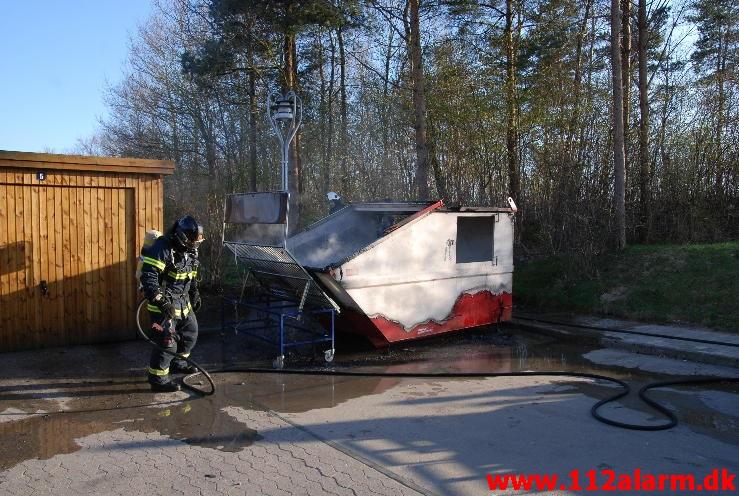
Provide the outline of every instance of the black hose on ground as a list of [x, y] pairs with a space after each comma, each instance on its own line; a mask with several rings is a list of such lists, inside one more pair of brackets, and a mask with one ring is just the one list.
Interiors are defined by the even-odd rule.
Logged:
[[[621, 387], [621, 391], [599, 401], [591, 407], [590, 413], [597, 420], [605, 424], [625, 429], [644, 431], [656, 431], [670, 429], [678, 424], [678, 419], [672, 411], [647, 396], [647, 391], [663, 387], [734, 383], [739, 385], [739, 377], [707, 377], [655, 382], [643, 386], [638, 393], [639, 398], [653, 409], [667, 418], [667, 422], [655, 425], [626, 423], [610, 419], [601, 415], [598, 410], [605, 405], [627, 396], [631, 390], [630, 386], [620, 379], [598, 374], [563, 371], [539, 372], [515, 372], [493, 373], [480, 372], [466, 373], [416, 373], [394, 372], [363, 372], [332, 370], [276, 369], [253, 367], [255, 368], [230, 368], [211, 371], [211, 373], [238, 373], [354, 377], [371, 377], [416, 379], [423, 378], [446, 379], [464, 379], [506, 377], [567, 377], [589, 379], [613, 383]], [[146, 300], [143, 300], [137, 310], [137, 324], [140, 335], [155, 347], [194, 366], [199, 372], [184, 377], [182, 382], [184, 387], [200, 395], [206, 396], [214, 394], [216, 388], [210, 373], [190, 358], [170, 351], [151, 340], [145, 333], [140, 325], [139, 312]], [[187, 381], [198, 374], [202, 373], [211, 385], [211, 391], [207, 392], [189, 384]]]
[[605, 405], [628, 395], [631, 390], [630, 386], [623, 381], [605, 375], [564, 371], [541, 372], [473, 373], [415, 373], [393, 372], [362, 372], [327, 370], [312, 370], [286, 369], [278, 370], [266, 368], [233, 368], [217, 370], [212, 373], [242, 373], [296, 375], [327, 376], [401, 378], [427, 378], [442, 379], [512, 377], [567, 377], [591, 379], [614, 383], [623, 388], [618, 393], [598, 401], [591, 409], [591, 415], [597, 420], [608, 425], [631, 430], [650, 431], [667, 430], [677, 425], [678, 420], [674, 413], [645, 394], [648, 390], [663, 387], [685, 385], [697, 385], [727, 383], [734, 383], [739, 384], [739, 377], [707, 377], [670, 381], [663, 381], [651, 383], [642, 387], [638, 393], [640, 399], [667, 418], [667, 422], [655, 425], [626, 423], [610, 419], [600, 414], [598, 410]]

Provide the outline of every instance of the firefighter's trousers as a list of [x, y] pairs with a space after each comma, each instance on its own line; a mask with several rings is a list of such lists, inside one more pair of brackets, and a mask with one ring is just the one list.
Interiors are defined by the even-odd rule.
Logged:
[[[166, 326], [162, 332], [152, 332], [152, 338], [156, 343], [170, 351], [175, 352], [185, 357], [189, 356], [197, 340], [198, 332], [198, 323], [194, 312], [190, 311], [186, 316], [171, 320], [178, 339], [169, 335]], [[158, 349], [153, 348], [148, 369], [148, 379], [150, 383], [162, 384], [169, 381], [170, 368], [171, 364], [175, 368], [186, 366], [186, 362]], [[161, 314], [152, 316], [161, 318]]]

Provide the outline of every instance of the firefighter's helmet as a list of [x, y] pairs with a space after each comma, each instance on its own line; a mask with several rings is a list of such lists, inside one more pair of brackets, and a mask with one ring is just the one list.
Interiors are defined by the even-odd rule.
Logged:
[[193, 217], [188, 215], [179, 219], [175, 225], [173, 236], [175, 243], [179, 245], [180, 248], [190, 251], [197, 249], [204, 239], [203, 234], [203, 228]]

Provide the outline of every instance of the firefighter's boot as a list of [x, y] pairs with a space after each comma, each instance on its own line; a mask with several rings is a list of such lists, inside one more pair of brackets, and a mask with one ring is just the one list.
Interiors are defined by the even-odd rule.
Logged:
[[157, 392], [175, 392], [180, 391], [181, 388], [180, 385], [171, 381], [164, 382], [152, 382], [150, 383], [152, 391]]
[[198, 369], [192, 365], [184, 361], [172, 361], [170, 368], [172, 373], [187, 374], [193, 374], [198, 372]]

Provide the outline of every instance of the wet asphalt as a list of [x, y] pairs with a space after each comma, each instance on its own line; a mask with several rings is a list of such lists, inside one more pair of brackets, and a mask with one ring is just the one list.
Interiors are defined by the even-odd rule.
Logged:
[[[411, 384], [455, 383], [465, 379], [436, 380], [385, 378], [326, 377], [224, 373], [216, 374], [217, 394], [203, 398], [184, 391], [170, 396], [151, 394], [140, 370], [149, 349], [144, 342], [123, 343], [3, 354], [0, 373], [0, 471], [30, 459], [47, 459], [81, 449], [74, 440], [96, 433], [119, 429], [158, 433], [188, 444], [233, 453], [260, 440], [260, 434], [225, 412], [225, 408], [266, 409], [279, 413], [295, 414], [333, 408], [354, 399], [380, 394]], [[322, 350], [309, 348], [288, 356], [287, 366], [314, 369], [403, 372], [466, 372], [571, 371], [601, 374], [623, 379], [636, 388], [650, 382], [691, 376], [726, 373], [725, 369], [673, 361], [661, 368], [657, 358], [629, 355], [631, 362], [613, 354], [594, 340], [582, 339], [566, 341], [505, 326], [484, 328], [377, 350], [358, 339], [340, 336], [334, 363], [324, 364]], [[711, 386], [708, 391], [720, 393], [717, 400], [704, 389], [697, 391], [673, 389], [654, 392], [653, 396], [678, 411], [681, 423], [693, 432], [739, 447], [739, 396], [735, 387]], [[247, 336], [216, 332], [203, 333], [193, 356], [208, 368], [228, 369], [269, 365], [275, 350]], [[558, 381], [558, 388], [546, 394], [576, 393], [597, 400], [612, 390], [601, 384], [574, 379]], [[614, 416], [624, 409], [644, 413], [642, 419], [651, 420], [649, 409], [632, 396], [609, 410]], [[589, 412], [581, 412], [584, 422]]]

